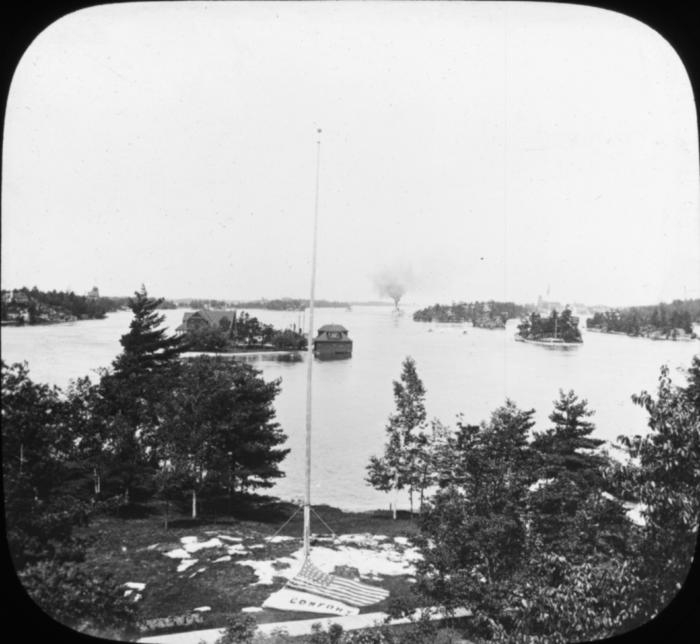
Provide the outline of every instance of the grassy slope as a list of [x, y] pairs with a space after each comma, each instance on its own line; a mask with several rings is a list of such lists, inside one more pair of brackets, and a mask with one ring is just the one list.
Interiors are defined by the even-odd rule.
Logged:
[[[239, 612], [242, 607], [260, 606], [267, 597], [283, 585], [284, 579], [275, 579], [273, 585], [252, 585], [258, 580], [251, 568], [235, 564], [238, 559], [271, 559], [288, 555], [301, 547], [302, 517], [300, 512], [278, 533], [295, 539], [273, 544], [265, 542], [265, 538], [273, 535], [296, 510], [295, 506], [270, 500], [239, 505], [234, 517], [212, 518], [194, 521], [182, 515], [173, 517], [168, 530], [164, 529], [162, 516], [156, 513], [140, 518], [95, 517], [88, 527], [80, 529], [79, 535], [88, 539], [86, 562], [95, 568], [111, 573], [118, 583], [139, 582], [147, 584], [142, 598], [138, 603], [140, 621], [192, 613], [194, 607], [210, 606], [212, 611], [201, 613], [203, 620], [192, 628], [210, 628], [223, 626], [228, 616]], [[353, 533], [367, 533], [390, 536], [409, 536], [417, 533], [416, 524], [403, 514], [394, 522], [388, 512], [348, 513], [325, 506], [315, 506], [315, 510], [337, 535]], [[181, 547], [180, 537], [195, 536], [202, 542], [218, 535], [241, 537], [243, 546], [265, 545], [245, 555], [235, 556], [228, 562], [212, 563], [226, 553], [224, 548], [209, 548], [192, 554], [199, 562], [183, 572], [175, 572], [180, 560], [168, 558], [162, 553]], [[266, 610], [255, 614], [256, 620], [263, 622], [313, 618], [313, 614]], [[390, 590], [393, 597], [409, 593], [410, 584], [405, 577], [384, 577], [381, 585]], [[327, 533], [326, 528], [312, 514], [312, 530], [316, 533]], [[387, 609], [387, 601], [362, 610], [368, 612]], [[187, 629], [182, 627], [149, 630], [148, 634]]]

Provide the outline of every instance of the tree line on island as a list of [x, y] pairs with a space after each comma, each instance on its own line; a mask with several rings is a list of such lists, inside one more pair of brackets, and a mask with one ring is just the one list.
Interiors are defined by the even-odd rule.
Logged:
[[21, 325], [26, 324], [30, 325], [89, 319], [103, 319], [108, 312], [116, 311], [128, 304], [128, 298], [102, 297], [91, 297], [78, 295], [71, 291], [40, 291], [36, 286], [30, 289], [25, 287], [9, 291], [3, 289], [0, 307], [0, 317], [5, 324], [9, 323]]
[[217, 324], [195, 328], [188, 328], [184, 331], [183, 340], [189, 351], [210, 352], [228, 352], [270, 350], [289, 351], [301, 351], [306, 350], [308, 344], [306, 336], [301, 330], [296, 328], [280, 329], [268, 324], [263, 323], [256, 317], [251, 315], [245, 311], [232, 311], [225, 316], [221, 316]]
[[418, 310], [413, 315], [413, 320], [422, 322], [457, 323], [471, 322], [475, 326], [485, 328], [504, 328], [508, 319], [520, 317], [530, 311], [532, 307], [516, 304], [512, 302], [500, 302], [491, 300], [482, 302], [478, 301], [454, 303], [447, 305], [438, 304]]
[[656, 395], [645, 392], [632, 396], [633, 401], [648, 412], [648, 432], [644, 435], [620, 436], [612, 448], [621, 450], [626, 460], [612, 459], [602, 440], [593, 437], [592, 409], [572, 391], [560, 391], [546, 429], [534, 430], [533, 409], [523, 410], [509, 399], [480, 424], [468, 423], [460, 416], [453, 431], [437, 420], [427, 423], [425, 389], [411, 357], [404, 361], [400, 379], [394, 382], [395, 413], [389, 417], [384, 454], [371, 459], [367, 467], [367, 482], [380, 491], [419, 493], [420, 546], [424, 559], [419, 563], [416, 592], [423, 604], [472, 610], [469, 638], [479, 642], [543, 644], [600, 639], [624, 632], [650, 621], [676, 596], [688, 574], [696, 546], [700, 511], [700, 356], [694, 356], [685, 388], [672, 384], [667, 366], [661, 368]]
[[693, 339], [697, 337], [693, 329], [693, 322], [700, 322], [700, 299], [693, 300], [675, 300], [669, 304], [662, 303], [652, 306], [631, 307], [596, 313], [586, 321], [586, 326], [590, 330], [612, 333], [621, 333], [633, 336], [639, 336], [668, 339], [676, 339], [685, 337]]
[[[309, 299], [283, 297], [285, 298], [262, 299], [250, 300], [234, 300], [230, 301], [218, 300], [194, 299], [181, 302], [181, 306], [198, 309], [202, 308], [217, 309], [225, 309], [230, 307], [285, 311], [302, 311], [309, 307]], [[314, 306], [317, 308], [347, 308], [350, 303], [343, 301], [338, 301], [319, 299], [314, 299]]]
[[579, 320], [567, 306], [560, 313], [555, 309], [550, 312], [549, 316], [543, 316], [535, 311], [524, 317], [518, 325], [517, 339], [535, 341], [557, 341], [565, 343], [582, 343], [582, 336], [578, 326]]

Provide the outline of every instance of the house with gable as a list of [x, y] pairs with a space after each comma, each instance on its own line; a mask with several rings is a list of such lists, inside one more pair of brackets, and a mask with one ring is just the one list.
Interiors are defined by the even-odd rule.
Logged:
[[236, 310], [230, 311], [206, 309], [201, 309], [196, 311], [184, 313], [182, 323], [174, 330], [179, 333], [185, 333], [189, 331], [197, 331], [205, 328], [220, 329], [225, 331], [229, 330], [236, 320]]

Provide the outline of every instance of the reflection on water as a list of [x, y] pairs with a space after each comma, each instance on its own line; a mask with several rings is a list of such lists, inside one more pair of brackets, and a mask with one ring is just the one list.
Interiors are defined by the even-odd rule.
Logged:
[[[312, 501], [353, 509], [388, 507], [388, 497], [369, 488], [364, 481], [365, 467], [371, 455], [382, 453], [386, 421], [394, 406], [392, 381], [398, 378], [404, 358], [411, 354], [426, 388], [427, 414], [452, 426], [460, 412], [468, 422], [481, 422], [508, 397], [522, 408], [535, 408], [536, 429], [545, 429], [559, 389], [572, 389], [590, 403], [598, 437], [612, 441], [620, 434], [642, 433], [646, 428], [646, 413], [632, 403], [630, 396], [644, 389], [654, 391], [661, 364], [668, 364], [672, 375], [682, 383], [679, 368], [688, 366], [700, 342], [667, 342], [587, 332], [582, 320], [583, 344], [575, 347], [547, 347], [514, 341], [517, 321], [512, 319], [505, 330], [479, 329], [466, 324], [433, 324], [412, 322], [412, 309], [406, 306], [404, 316], [393, 315], [391, 307], [353, 307], [352, 312], [344, 309], [316, 309], [317, 324], [340, 323], [348, 329], [354, 342], [352, 359], [313, 362]], [[108, 367], [120, 350], [119, 337], [128, 331], [131, 312], [118, 312], [101, 321], [87, 321], [48, 326], [2, 329], [2, 352], [5, 362], [27, 360], [32, 378], [65, 387], [70, 379], [90, 374], [97, 368]], [[236, 358], [252, 363], [268, 379], [282, 378], [282, 387], [275, 404], [279, 424], [287, 434], [290, 453], [282, 466], [287, 475], [270, 491], [285, 498], [303, 498], [305, 433], [306, 352], [293, 362], [274, 354], [250, 354]], [[298, 323], [299, 312], [252, 311], [261, 321], [283, 327]], [[172, 330], [181, 322], [183, 310], [164, 311], [167, 326]]]
[[297, 351], [292, 351], [288, 352], [284, 351], [249, 351], [251, 352], [221, 353], [222, 354], [190, 352], [181, 355], [184, 359], [190, 359], [200, 355], [204, 355], [219, 356], [223, 358], [248, 363], [255, 363], [265, 361], [292, 363], [304, 361], [301, 353]]

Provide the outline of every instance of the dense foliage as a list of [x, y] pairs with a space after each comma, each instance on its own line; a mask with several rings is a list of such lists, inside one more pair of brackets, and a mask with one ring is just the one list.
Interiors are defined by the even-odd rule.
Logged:
[[31, 382], [25, 365], [17, 364], [9, 366], [2, 363], [2, 407], [3, 479], [6, 531], [9, 550], [20, 580], [32, 599], [50, 615], [75, 629], [105, 634], [117, 627], [122, 631], [131, 624], [132, 608], [108, 577], [85, 568], [82, 564], [84, 545], [72, 535], [74, 527], [85, 522], [94, 507], [75, 484], [76, 464], [75, 442], [80, 439], [74, 432], [73, 408], [63, 397], [58, 389]]
[[488, 328], [504, 328], [507, 320], [525, 315], [528, 311], [529, 307], [509, 302], [499, 302], [491, 300], [482, 302], [464, 302], [447, 305], [438, 304], [416, 311], [413, 315], [414, 321], [429, 322], [454, 323], [471, 322], [476, 326]]
[[307, 340], [304, 334], [295, 329], [278, 329], [271, 325], [262, 323], [258, 318], [249, 314], [245, 311], [231, 313], [233, 322], [224, 316], [217, 326], [204, 326], [199, 328], [187, 330], [183, 336], [189, 350], [207, 352], [232, 352], [244, 350], [261, 350], [268, 349], [298, 351], [307, 349]]
[[694, 320], [700, 320], [700, 300], [690, 300], [686, 301], [676, 300], [670, 304], [661, 304], [654, 306], [633, 307], [596, 313], [586, 321], [587, 328], [608, 332], [623, 333], [634, 336], [658, 336], [674, 339], [680, 334], [694, 335], [692, 324]]
[[523, 318], [518, 326], [518, 334], [520, 338], [528, 340], [543, 340], [555, 339], [564, 342], [582, 342], [581, 332], [578, 327], [578, 318], [573, 316], [571, 310], [567, 307], [560, 313], [554, 308], [548, 317], [543, 317], [536, 311]]
[[183, 503], [186, 495], [235, 494], [271, 485], [270, 481], [283, 475], [278, 466], [289, 451], [280, 447], [287, 438], [274, 420], [273, 401], [279, 390], [279, 381], [265, 382], [251, 366], [206, 356], [181, 362], [182, 339], [164, 334], [163, 317], [156, 312], [161, 301], [149, 297], [143, 287], [129, 302], [134, 315], [129, 332], [121, 337], [122, 352], [95, 384], [86, 377], [73, 382], [67, 391], [32, 382], [25, 364], [2, 365], [2, 436], [3, 482], [8, 544], [17, 573], [29, 595], [50, 615], [76, 629], [101, 634], [126, 633], [133, 621], [133, 603], [110, 578], [84, 566], [85, 544], [74, 536], [74, 527], [87, 523], [95, 513], [132, 511], [136, 503], [160, 498]]
[[700, 520], [700, 372], [700, 357], [696, 355], [689, 370], [687, 387], [683, 388], [672, 385], [667, 367], [662, 368], [655, 397], [646, 391], [632, 397], [634, 402], [645, 409], [648, 415], [648, 434], [631, 437], [621, 436], [618, 440], [631, 459], [619, 473], [619, 492], [642, 504], [645, 525], [642, 537], [638, 567], [640, 582], [638, 593], [642, 601], [645, 616], [652, 616], [671, 600], [684, 580], [695, 551]]
[[287, 439], [273, 419], [275, 414], [272, 404], [279, 390], [280, 381], [265, 382], [251, 366], [217, 357], [203, 356], [186, 362], [170, 385], [168, 394], [159, 405], [158, 453], [161, 470], [167, 471], [170, 486], [176, 484], [192, 491], [192, 518], [197, 516], [197, 495], [207, 486], [232, 492], [272, 486], [271, 480], [283, 476], [278, 466], [290, 450], [278, 448]]
[[[510, 401], [493, 413], [490, 420], [478, 426], [458, 423], [456, 431], [448, 432], [442, 426], [434, 433], [431, 466], [439, 486], [421, 515], [423, 562], [419, 564], [419, 587], [426, 599], [452, 609], [465, 606], [473, 611], [471, 637], [494, 642], [568, 642], [601, 638], [630, 629], [651, 619], [677, 594], [689, 570], [697, 541], [700, 507], [700, 358], [694, 357], [686, 388], [672, 385], [666, 367], [662, 368], [656, 397], [644, 392], [632, 398], [649, 413], [648, 434], [618, 441], [629, 457], [622, 465], [602, 451], [602, 441], [592, 438], [591, 409], [573, 392], [559, 392], [547, 430], [530, 432], [532, 411], [521, 411]], [[629, 512], [641, 509], [642, 522], [632, 523]]]

